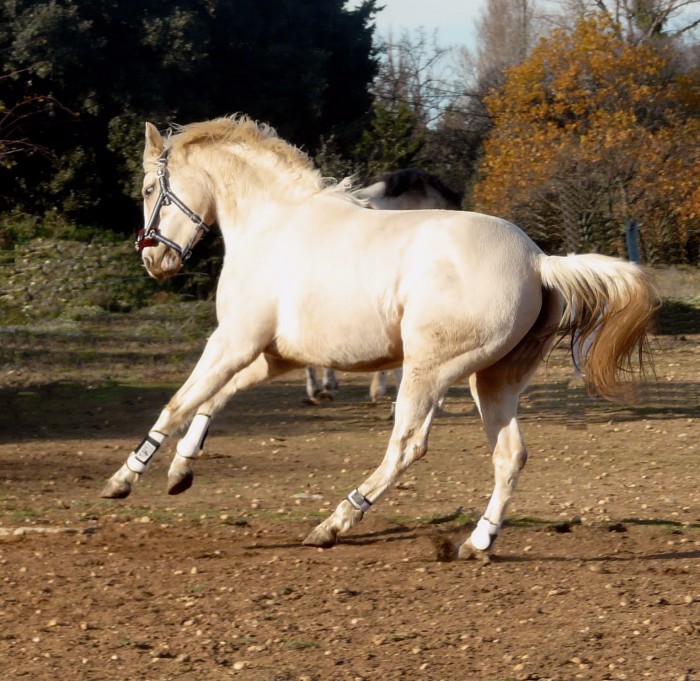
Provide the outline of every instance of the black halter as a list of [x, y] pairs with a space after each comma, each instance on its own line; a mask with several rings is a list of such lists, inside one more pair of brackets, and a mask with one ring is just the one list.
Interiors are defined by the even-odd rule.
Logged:
[[[136, 250], [141, 251], [145, 248], [153, 246], [160, 242], [178, 253], [183, 262], [190, 257], [193, 247], [199, 239], [210, 231], [211, 226], [206, 224], [201, 216], [189, 209], [171, 190], [166, 172], [167, 168], [167, 162], [168, 150], [164, 150], [158, 160], [157, 174], [159, 185], [159, 195], [146, 226], [138, 232], [135, 244]], [[198, 228], [194, 236], [184, 248], [162, 235], [158, 228], [160, 221], [160, 211], [163, 206], [169, 206], [171, 202], [178, 207]]]

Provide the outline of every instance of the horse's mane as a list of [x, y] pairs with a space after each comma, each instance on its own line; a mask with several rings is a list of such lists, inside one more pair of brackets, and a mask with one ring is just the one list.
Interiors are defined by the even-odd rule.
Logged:
[[281, 164], [291, 171], [296, 180], [306, 178], [302, 186], [362, 205], [367, 205], [351, 193], [353, 181], [350, 177], [339, 182], [331, 178], [324, 178], [316, 167], [312, 159], [302, 150], [279, 137], [275, 129], [269, 125], [257, 122], [245, 115], [233, 115], [185, 125], [173, 125], [167, 143], [174, 152], [192, 145], [239, 145], [253, 151], [265, 150], [271, 152]]
[[314, 170], [313, 162], [308, 155], [298, 148], [280, 138], [274, 128], [266, 124], [259, 123], [244, 115], [233, 115], [185, 125], [174, 125], [169, 140], [170, 145], [173, 150], [191, 145], [222, 144], [240, 144], [267, 150], [272, 152], [288, 166], [305, 170]]

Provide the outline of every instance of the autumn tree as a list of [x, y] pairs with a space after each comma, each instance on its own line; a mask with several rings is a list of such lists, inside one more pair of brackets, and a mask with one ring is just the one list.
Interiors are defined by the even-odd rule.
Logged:
[[549, 251], [597, 250], [625, 256], [624, 231], [627, 220], [634, 219], [639, 222], [643, 249], [648, 260], [672, 262], [685, 260], [690, 233], [699, 218], [698, 187], [700, 165], [697, 72], [676, 77], [668, 67], [672, 49], [648, 43], [632, 44], [625, 40], [620, 25], [601, 14], [580, 20], [572, 31], [558, 30], [540, 43], [525, 62], [508, 70], [504, 87], [486, 98], [486, 106], [495, 124], [485, 144], [481, 181], [475, 186], [475, 200], [479, 209], [514, 219]]

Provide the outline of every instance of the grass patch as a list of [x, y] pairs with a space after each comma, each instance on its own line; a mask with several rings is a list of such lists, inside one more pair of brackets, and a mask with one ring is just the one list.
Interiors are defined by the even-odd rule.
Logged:
[[34, 520], [40, 518], [41, 514], [35, 510], [31, 509], [12, 509], [12, 517], [15, 522], [19, 522], [25, 520]]
[[[560, 519], [555, 520], [530, 516], [516, 516], [506, 518], [503, 524], [504, 528], [506, 526], [520, 528], [531, 528], [544, 527], [556, 525], [563, 521]], [[571, 522], [571, 524], [580, 524], [580, 520], [576, 522]]]

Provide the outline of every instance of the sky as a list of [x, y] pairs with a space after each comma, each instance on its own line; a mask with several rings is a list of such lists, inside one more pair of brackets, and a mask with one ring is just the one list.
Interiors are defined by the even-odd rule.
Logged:
[[424, 26], [430, 38], [436, 29], [438, 44], [445, 47], [460, 45], [474, 47], [475, 35], [474, 21], [479, 15], [481, 9], [487, 0], [380, 0], [377, 5], [385, 7], [376, 17], [377, 32], [381, 35], [386, 35], [391, 31], [396, 39], [404, 29], [411, 31]]
[[[399, 37], [404, 28], [411, 32], [423, 26], [431, 39], [435, 29], [438, 33], [438, 45], [445, 47], [465, 45], [470, 49], [474, 48], [476, 39], [475, 22], [488, 0], [379, 0], [377, 5], [385, 7], [376, 17], [377, 32], [381, 36], [385, 36], [392, 30], [394, 37]], [[680, 10], [681, 24], [686, 23], [698, 17], [697, 5], [693, 5]], [[676, 18], [676, 24], [680, 19]]]

